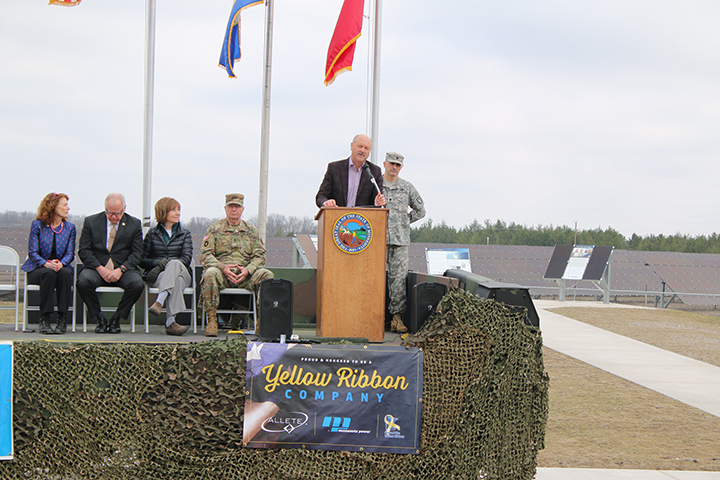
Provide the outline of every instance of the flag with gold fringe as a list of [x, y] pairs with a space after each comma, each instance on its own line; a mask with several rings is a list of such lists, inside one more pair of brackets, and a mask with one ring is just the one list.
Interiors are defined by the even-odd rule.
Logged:
[[357, 40], [361, 34], [363, 16], [364, 0], [344, 0], [343, 6], [340, 13], [328, 50], [325, 77], [325, 86], [330, 85], [340, 73], [352, 70], [352, 64]]
[[219, 61], [219, 66], [226, 69], [229, 77], [236, 78], [234, 71], [234, 64], [235, 60], [239, 60], [241, 56], [240, 41], [240, 13], [246, 8], [263, 3], [263, 0], [235, 0], [229, 17]]
[[53, 5], [66, 6], [71, 7], [79, 5], [81, 2], [81, 0], [50, 0], [48, 5]]

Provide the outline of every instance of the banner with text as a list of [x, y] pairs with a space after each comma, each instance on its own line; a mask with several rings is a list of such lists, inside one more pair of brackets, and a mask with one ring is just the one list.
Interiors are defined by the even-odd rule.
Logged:
[[423, 355], [421, 349], [378, 345], [317, 345], [249, 342], [247, 350], [247, 387], [243, 432], [243, 445], [254, 448], [296, 448], [418, 454], [420, 446], [421, 406], [423, 382]]

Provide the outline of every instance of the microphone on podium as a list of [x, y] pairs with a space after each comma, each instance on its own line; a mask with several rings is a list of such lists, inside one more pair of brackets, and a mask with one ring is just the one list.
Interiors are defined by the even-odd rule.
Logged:
[[374, 186], [378, 194], [382, 193], [373, 175], [367, 162], [362, 167], [365, 171], [371, 182]]

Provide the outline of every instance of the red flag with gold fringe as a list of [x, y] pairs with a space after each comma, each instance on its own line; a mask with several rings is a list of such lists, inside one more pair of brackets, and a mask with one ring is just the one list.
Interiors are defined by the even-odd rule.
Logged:
[[71, 7], [79, 5], [81, 2], [81, 0], [50, 0], [48, 5], [53, 5], [66, 6]]
[[344, 0], [343, 4], [328, 51], [325, 78], [325, 86], [330, 85], [340, 73], [352, 70], [352, 65], [356, 43], [361, 34], [363, 16], [364, 0]]

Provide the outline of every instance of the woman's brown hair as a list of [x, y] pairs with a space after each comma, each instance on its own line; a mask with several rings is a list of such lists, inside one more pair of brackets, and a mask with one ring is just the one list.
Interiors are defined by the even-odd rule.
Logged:
[[157, 201], [154, 207], [156, 223], [160, 224], [165, 223], [168, 214], [172, 209], [176, 208], [180, 208], [179, 202], [173, 198], [169, 197], [163, 197]]
[[69, 201], [69, 195], [62, 193], [48, 193], [41, 202], [37, 210], [37, 219], [47, 225], [51, 224], [55, 215], [55, 210], [62, 197]]

